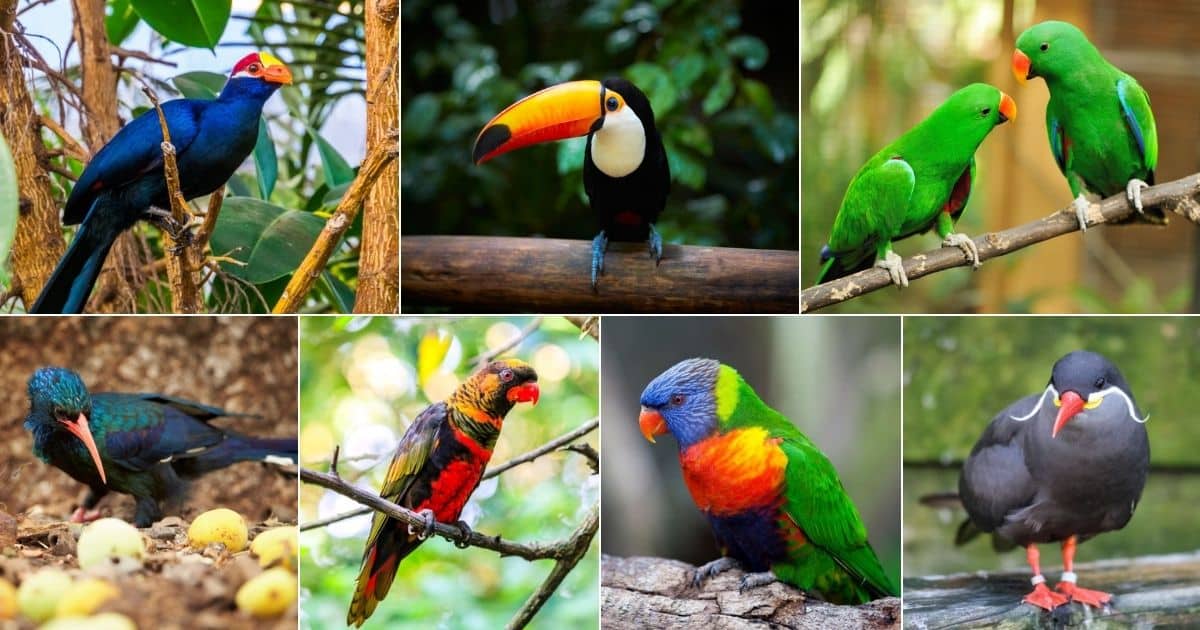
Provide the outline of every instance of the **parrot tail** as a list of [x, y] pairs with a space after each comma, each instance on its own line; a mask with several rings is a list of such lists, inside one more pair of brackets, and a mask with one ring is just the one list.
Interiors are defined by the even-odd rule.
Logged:
[[41, 314], [73, 314], [82, 313], [105, 260], [119, 232], [107, 233], [103, 230], [97, 230], [84, 223], [78, 230], [72, 243], [47, 282], [29, 312]]
[[[356, 581], [355, 591], [347, 615], [347, 624], [353, 626], [361, 626], [374, 611], [379, 602], [385, 598], [395, 577], [400, 562], [424, 541], [408, 532], [408, 525], [390, 518], [385, 520], [365, 551], [362, 566]], [[383, 516], [377, 512], [374, 518], [378, 519]]]
[[820, 259], [823, 265], [815, 283], [817, 285], [832, 281], [868, 268], [874, 263], [869, 257], [864, 259], [857, 264], [848, 266], [828, 245], [823, 245], [820, 255]]
[[226, 431], [226, 439], [193, 457], [176, 458], [171, 464], [182, 477], [193, 477], [243, 461], [256, 461], [286, 465], [295, 464], [298, 460], [298, 443], [295, 437], [279, 438], [257, 438]]

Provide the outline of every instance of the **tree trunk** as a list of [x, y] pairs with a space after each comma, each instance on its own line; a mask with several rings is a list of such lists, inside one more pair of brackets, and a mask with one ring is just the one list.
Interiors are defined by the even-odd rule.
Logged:
[[[117, 74], [111, 62], [111, 53], [105, 27], [105, 0], [73, 0], [75, 15], [75, 37], [80, 49], [82, 90], [85, 111], [81, 112], [81, 126], [87, 146], [93, 155], [121, 128], [117, 110]], [[142, 262], [134, 236], [130, 231], [119, 236], [109, 254], [96, 285], [94, 310], [102, 312], [132, 312], [136, 309], [135, 298]]]
[[[363, 232], [357, 291], [354, 309], [355, 313], [393, 313], [398, 311], [399, 271], [399, 195], [399, 164], [393, 160], [385, 169], [369, 192], [364, 205]], [[399, 123], [398, 92], [398, 43], [397, 30], [399, 5], [397, 0], [369, 0], [366, 11], [367, 133], [367, 154], [379, 143], [393, 142]]]
[[59, 211], [52, 195], [49, 176], [42, 164], [45, 151], [40, 136], [40, 122], [26, 88], [26, 76], [22, 67], [22, 57], [13, 40], [17, 0], [0, 0], [0, 129], [10, 146], [18, 179], [20, 211], [11, 256], [11, 266], [14, 284], [19, 284], [22, 299], [27, 309], [31, 307], [64, 251], [64, 243], [59, 225]]

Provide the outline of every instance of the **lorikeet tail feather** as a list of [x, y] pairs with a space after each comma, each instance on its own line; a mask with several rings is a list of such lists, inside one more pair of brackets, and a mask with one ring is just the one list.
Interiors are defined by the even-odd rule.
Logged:
[[386, 597], [395, 576], [400, 562], [421, 544], [423, 540], [397, 528], [407, 529], [408, 525], [388, 518], [383, 523], [373, 541], [366, 549], [361, 569], [356, 581], [356, 588], [347, 616], [347, 625], [360, 626], [371, 616], [379, 602]]
[[43, 288], [29, 313], [52, 314], [82, 313], [105, 260], [118, 232], [110, 234], [103, 230], [92, 229], [85, 223], [78, 230], [68, 250]]
[[227, 438], [212, 448], [195, 457], [176, 459], [173, 465], [180, 474], [188, 477], [199, 475], [228, 466], [234, 463], [246, 461], [258, 461], [285, 464], [298, 462], [297, 438], [257, 438], [228, 432]]
[[856, 265], [849, 266], [845, 266], [844, 261], [838, 258], [836, 254], [830, 250], [829, 246], [825, 245], [822, 249], [820, 256], [823, 265], [815, 284], [820, 284], [832, 281], [868, 268], [872, 265], [872, 261], [868, 258], [861, 261]]

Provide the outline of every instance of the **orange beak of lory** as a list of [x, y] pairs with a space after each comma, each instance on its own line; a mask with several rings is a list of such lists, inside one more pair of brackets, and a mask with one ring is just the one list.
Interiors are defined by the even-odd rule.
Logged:
[[639, 417], [639, 427], [645, 439], [652, 443], [655, 443], [655, 437], [662, 435], [668, 432], [668, 428], [665, 421], [660, 413], [656, 410], [642, 407]]
[[1077, 393], [1069, 390], [1061, 394], [1056, 402], [1060, 405], [1058, 413], [1052, 429], [1052, 438], [1056, 437], [1066, 423], [1079, 413], [1085, 406], [1085, 400]]
[[82, 413], [74, 420], [68, 420], [56, 419], [68, 431], [83, 442], [93, 459], [102, 481], [106, 484], [106, 476], [104, 468], [91, 432], [88, 423], [87, 416]]
[[1030, 77], [1031, 60], [1025, 53], [1015, 48], [1012, 59], [1012, 67], [1013, 73], [1019, 83], [1023, 85]]
[[507, 400], [512, 403], [530, 402], [536, 405], [540, 396], [540, 391], [536, 382], [529, 382], [511, 388], [507, 391], [506, 396]]
[[1000, 123], [1015, 119], [1017, 115], [1017, 108], [1015, 102], [1010, 96], [1003, 92], [1001, 92], [1001, 98], [999, 108]]

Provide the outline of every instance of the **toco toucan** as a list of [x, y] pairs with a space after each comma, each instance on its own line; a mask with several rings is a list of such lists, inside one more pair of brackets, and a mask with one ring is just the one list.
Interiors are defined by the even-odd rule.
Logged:
[[591, 284], [595, 290], [597, 273], [603, 273], [603, 260], [609, 239], [621, 241], [648, 241], [650, 254], [657, 263], [662, 257], [662, 238], [653, 225], [665, 206], [670, 183], [668, 160], [649, 100], [635, 85], [621, 78], [609, 78], [602, 82], [593, 80], [573, 81], [549, 87], [524, 98], [504, 110], [485, 125], [474, 143], [473, 162], [480, 164], [506, 152], [533, 144], [587, 135], [583, 175], [584, 187], [593, 209], [598, 214], [601, 230], [592, 243]]

